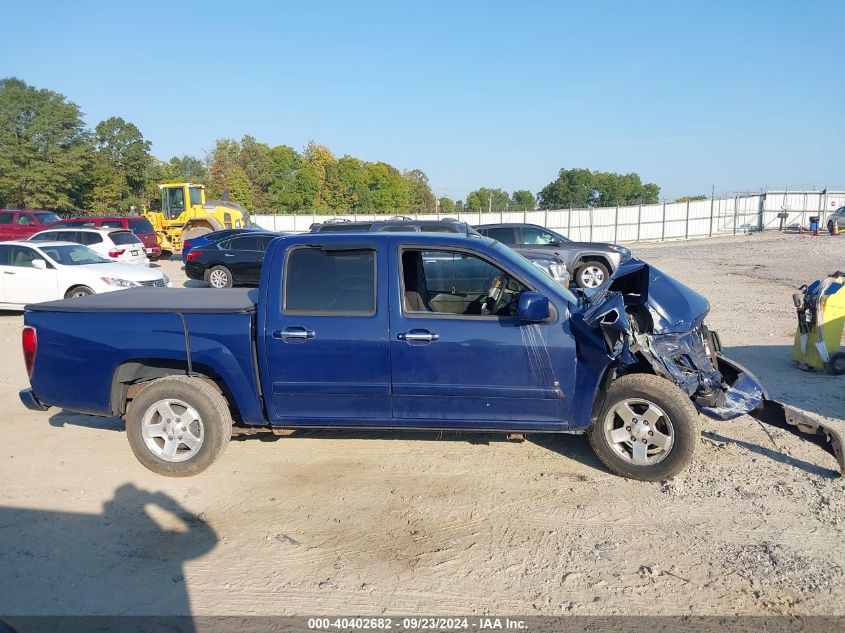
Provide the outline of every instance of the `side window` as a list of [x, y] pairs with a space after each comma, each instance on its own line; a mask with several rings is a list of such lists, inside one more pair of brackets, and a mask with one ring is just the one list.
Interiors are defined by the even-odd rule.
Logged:
[[547, 245], [554, 241], [559, 240], [555, 235], [548, 231], [537, 227], [522, 227], [522, 244], [531, 245]]
[[244, 250], [255, 251], [259, 250], [259, 236], [243, 236], [230, 240], [229, 243], [228, 248], [234, 250]]
[[35, 235], [30, 238], [31, 241], [54, 241], [58, 239], [57, 237], [58, 233], [53, 231], [40, 233]]
[[88, 245], [97, 244], [103, 242], [103, 237], [99, 233], [85, 232], [81, 231], [75, 233], [75, 239], [70, 240], [81, 244]]
[[123, 222], [119, 220], [107, 220], [102, 222], [101, 222], [100, 226], [106, 228], [123, 228]]
[[35, 224], [33, 217], [27, 214], [19, 214], [17, 221], [17, 225], [31, 225]]
[[14, 213], [8, 212], [0, 213], [0, 225], [9, 225], [13, 223]]
[[0, 245], [0, 266], [7, 266], [11, 265], [11, 255], [13, 247], [4, 245]]
[[79, 232], [75, 231], [71, 231], [58, 231], [51, 234], [51, 239], [58, 241], [74, 242], [78, 242], [79, 236]]
[[18, 246], [13, 246], [11, 249], [9, 265], [17, 267], [32, 267], [32, 261], [40, 258], [37, 252], [29, 248]]
[[512, 227], [499, 227], [493, 228], [482, 229], [480, 232], [484, 235], [507, 245], [511, 245], [515, 243], [514, 230]]
[[376, 253], [373, 249], [333, 250], [306, 247], [292, 249], [288, 255], [285, 274], [283, 308], [285, 312], [294, 313], [361, 316], [370, 316], [376, 313]]
[[455, 251], [403, 250], [402, 255], [403, 311], [413, 313], [431, 313], [445, 315], [496, 317], [516, 315], [519, 296], [525, 289], [524, 285], [496, 266], [474, 255]]
[[266, 251], [270, 243], [276, 236], [267, 235], [263, 236], [260, 236], [259, 241], [259, 247], [261, 251]]
[[417, 225], [405, 224], [388, 224], [382, 225], [379, 229], [379, 231], [386, 232], [417, 232], [418, 230]]
[[189, 188], [190, 203], [193, 207], [193, 205], [202, 205], [202, 192], [200, 188], [194, 187]]

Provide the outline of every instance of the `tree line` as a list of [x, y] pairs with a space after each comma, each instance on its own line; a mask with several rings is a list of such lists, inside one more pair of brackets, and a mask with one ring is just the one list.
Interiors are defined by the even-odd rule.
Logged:
[[643, 184], [638, 174], [620, 174], [579, 169], [561, 169], [557, 178], [535, 195], [527, 189], [508, 192], [500, 188], [479, 188], [460, 200], [435, 196], [425, 173], [419, 169], [400, 170], [384, 161], [370, 162], [348, 155], [337, 158], [327, 146], [311, 142], [300, 152], [286, 145], [269, 146], [248, 135], [239, 140], [219, 138], [205, 157], [182, 155], [163, 162], [152, 155], [151, 145], [136, 125], [119, 117], [110, 117], [88, 130], [79, 107], [57, 92], [30, 86], [18, 78], [0, 79], [0, 208], [40, 208], [68, 212], [97, 214], [127, 212], [132, 206], [156, 208], [159, 198], [158, 183], [187, 181], [207, 185], [209, 198], [219, 198], [224, 192], [251, 211], [261, 213], [434, 213], [448, 214], [463, 211], [525, 211], [556, 208], [656, 203], [661, 189], [653, 183]]

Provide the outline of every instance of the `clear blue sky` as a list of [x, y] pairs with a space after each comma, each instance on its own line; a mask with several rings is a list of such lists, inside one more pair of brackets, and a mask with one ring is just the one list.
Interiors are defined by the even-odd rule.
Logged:
[[202, 156], [216, 138], [252, 135], [269, 144], [287, 144], [300, 149], [312, 138], [336, 152], [426, 171], [437, 194], [460, 198], [479, 186], [540, 190], [563, 166], [640, 173], [644, 180], [659, 183], [665, 197], [762, 187], [845, 185], [845, 2], [690, 2], [267, 2], [77, 2], [6, 2], [3, 11], [4, 34], [0, 54], [0, 76], [17, 76], [31, 84], [56, 90], [80, 105], [90, 126], [114, 114], [138, 124], [160, 159], [186, 153]]

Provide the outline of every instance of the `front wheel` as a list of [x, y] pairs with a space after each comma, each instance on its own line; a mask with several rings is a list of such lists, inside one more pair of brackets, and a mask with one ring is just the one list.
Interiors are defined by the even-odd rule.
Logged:
[[91, 288], [87, 286], [77, 286], [70, 289], [65, 293], [65, 298], [70, 298], [87, 296], [95, 294]]
[[605, 284], [610, 278], [610, 273], [606, 265], [597, 261], [586, 261], [576, 270], [575, 277], [575, 282], [579, 288], [598, 288]]
[[616, 474], [627, 478], [645, 481], [659, 481], [673, 476], [685, 468], [692, 459], [699, 436], [696, 423], [697, 413], [687, 395], [668, 380], [649, 374], [630, 374], [613, 381], [608, 391], [603, 408], [588, 430], [589, 441], [596, 455], [609, 470]]
[[128, 406], [126, 416], [126, 427], [129, 444], [136, 457], [146, 468], [160, 475], [178, 477], [195, 475], [207, 469], [222, 453], [228, 444], [232, 434], [232, 420], [226, 399], [204, 379], [179, 375], [164, 377], [153, 381], [141, 390]]

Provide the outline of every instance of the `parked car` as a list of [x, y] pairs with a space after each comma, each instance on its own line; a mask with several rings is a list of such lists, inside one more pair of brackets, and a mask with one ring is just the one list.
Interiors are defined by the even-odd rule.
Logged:
[[141, 286], [151, 286], [164, 287], [170, 283], [168, 278], [159, 271], [116, 262], [112, 259], [104, 258], [92, 250], [79, 244], [53, 241], [11, 241], [0, 243], [0, 308], [21, 310], [27, 304], [107, 292]]
[[563, 260], [571, 274], [576, 285], [580, 288], [598, 288], [609, 282], [611, 275], [621, 264], [631, 258], [631, 250], [615, 244], [591, 242], [575, 242], [549, 229], [534, 224], [504, 223], [479, 225], [474, 228], [480, 233], [518, 250], [525, 249], [555, 253]]
[[385, 220], [365, 221], [350, 221], [346, 219], [331, 219], [321, 223], [315, 223], [311, 225], [309, 230], [313, 233], [362, 232], [426, 232], [475, 233], [474, 229], [466, 223], [455, 219], [427, 220], [414, 220], [401, 216], [394, 216]]
[[161, 255], [161, 248], [158, 243], [155, 230], [151, 223], [145, 217], [129, 216], [88, 216], [61, 220], [50, 225], [49, 229], [64, 228], [120, 228], [132, 231], [143, 243], [147, 257], [152, 261], [158, 260]]
[[132, 231], [123, 229], [93, 228], [77, 228], [73, 229], [50, 229], [37, 233], [29, 238], [30, 241], [58, 241], [73, 242], [85, 245], [103, 257], [121, 263], [148, 266], [149, 260], [146, 255], [144, 246], [140, 239]]
[[182, 245], [182, 249], [181, 254], [183, 261], [187, 261], [187, 256], [191, 249], [201, 247], [240, 233], [253, 231], [266, 232], [258, 227], [247, 227], [243, 228], [224, 229], [203, 234], [184, 241]]
[[142, 465], [161, 475], [186, 476], [202, 472], [224, 452], [235, 423], [250, 427], [299, 428], [452, 430], [512, 433], [586, 433], [596, 454], [612, 472], [630, 478], [654, 481], [672, 476], [688, 464], [699, 442], [696, 411], [720, 421], [770, 412], [768, 422], [799, 434], [807, 430], [815, 440], [843, 441], [843, 435], [832, 426], [787, 418], [788, 408], [769, 399], [755, 376], [721, 354], [717, 337], [702, 324], [710, 306], [705, 298], [638, 259], [624, 264], [606, 292], [577, 296], [556, 283], [511, 249], [485, 237], [448, 234], [374, 232], [367, 234], [289, 235], [270, 242], [258, 289], [147, 289], [27, 306], [22, 348], [31, 386], [19, 394], [27, 408], [43, 411], [50, 406], [94, 415], [124, 417], [130, 446]]
[[23, 240], [40, 231], [55, 222], [60, 220], [59, 216], [53, 212], [40, 210], [5, 210], [0, 210], [0, 241], [17, 240]]
[[845, 206], [844, 206], [837, 209], [828, 217], [827, 226], [829, 232], [832, 232], [835, 223], [840, 231], [845, 231]]
[[185, 260], [185, 271], [188, 278], [207, 281], [213, 288], [230, 288], [234, 285], [256, 286], [259, 280], [266, 249], [269, 243], [281, 234], [269, 232], [251, 232], [247, 234], [239, 234], [199, 247], [192, 247]]
[[[455, 219], [427, 220], [413, 220], [399, 216], [396, 216], [386, 220], [353, 222], [343, 219], [334, 219], [321, 223], [312, 224], [309, 231], [313, 233], [366, 232], [437, 232], [454, 233], [468, 235], [480, 235], [475, 229], [466, 223]], [[569, 287], [571, 280], [571, 274], [564, 261], [552, 252], [528, 248], [515, 248], [519, 254], [525, 257], [541, 270], [550, 276], [558, 283], [564, 287]]]

